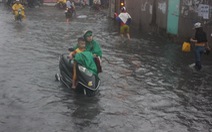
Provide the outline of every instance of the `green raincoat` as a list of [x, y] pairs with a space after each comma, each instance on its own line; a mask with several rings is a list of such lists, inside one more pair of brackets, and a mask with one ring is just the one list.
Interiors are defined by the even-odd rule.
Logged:
[[[102, 58], [102, 51], [98, 42], [94, 40], [93, 40], [90, 42], [86, 41], [86, 51], [90, 51], [92, 54], [96, 54], [98, 56]], [[76, 49], [78, 48], [78, 45], [77, 45], [73, 48]]]
[[93, 54], [92, 53], [88, 51], [83, 51], [85, 52], [78, 53], [75, 55], [74, 60], [79, 64], [80, 64], [85, 67], [94, 74], [97, 75], [97, 68], [93, 58]]
[[91, 52], [92, 54], [96, 54], [97, 56], [102, 57], [102, 51], [98, 42], [94, 40], [90, 41], [92, 42], [87, 42], [86, 40], [86, 50]]

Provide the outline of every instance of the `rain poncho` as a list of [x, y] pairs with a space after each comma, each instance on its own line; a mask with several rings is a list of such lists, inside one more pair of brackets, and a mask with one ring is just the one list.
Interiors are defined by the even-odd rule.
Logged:
[[15, 3], [12, 7], [13, 10], [16, 17], [18, 14], [18, 10], [21, 9], [22, 10], [21, 14], [24, 18], [25, 17], [24, 8], [21, 4], [17, 4]]
[[88, 31], [90, 30], [86, 31], [84, 35], [83, 36], [86, 41], [86, 50], [91, 52], [92, 54], [96, 54], [98, 56], [102, 58], [102, 51], [98, 42], [94, 40], [93, 40], [90, 42], [87, 41], [87, 37], [92, 36], [92, 31]]
[[90, 71], [96, 75], [97, 75], [97, 68], [95, 63], [93, 57], [92, 53], [88, 51], [83, 51], [85, 52], [78, 53], [75, 55], [74, 60], [78, 63], [85, 67]]
[[124, 24], [129, 25], [131, 22], [131, 17], [127, 12], [124, 12], [120, 13], [116, 19], [117, 21], [122, 22], [122, 25], [126, 25]]
[[97, 56], [102, 57], [102, 51], [98, 43], [99, 42], [97, 42], [94, 40], [90, 41], [92, 42], [87, 42], [86, 40], [86, 50], [91, 52], [92, 54], [96, 54]]
[[59, 2], [63, 3], [66, 3], [68, 1], [64, 0], [58, 0], [57, 3], [61, 3]]
[[[102, 51], [100, 47], [99, 43], [94, 40], [93, 40], [90, 42], [86, 41], [86, 51], [89, 51], [93, 54], [95, 54], [101, 58], [102, 56]], [[76, 49], [78, 48], [78, 45], [77, 45], [73, 48]]]

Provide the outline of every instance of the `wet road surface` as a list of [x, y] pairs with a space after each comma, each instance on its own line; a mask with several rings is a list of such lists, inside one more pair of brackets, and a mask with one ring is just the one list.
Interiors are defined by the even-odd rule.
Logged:
[[[132, 40], [123, 42], [119, 39], [117, 24], [112, 20], [107, 18], [106, 12], [99, 12], [89, 11], [88, 8], [77, 10], [77, 15], [86, 15], [88, 18], [76, 18], [70, 22], [70, 24], [65, 23], [64, 12], [53, 7], [43, 7], [30, 9], [26, 9], [27, 19], [21, 23], [14, 22], [10, 10], [1, 4], [0, 7], [0, 71], [0, 132], [68, 132], [72, 131], [77, 132], [126, 132], [130, 131], [137, 132], [212, 132], [212, 63], [211, 55], [207, 56], [203, 56], [203, 70], [200, 72], [194, 72], [189, 66], [193, 61], [193, 54], [189, 53], [185, 54], [180, 51], [181, 46], [168, 41], [163, 38], [153, 34], [132, 34]], [[54, 76], [58, 71], [58, 58], [61, 53], [67, 52], [68, 48], [76, 44], [77, 38], [81, 36], [83, 31], [89, 29], [93, 31], [95, 39], [100, 42], [103, 52], [103, 71], [100, 75], [102, 82], [100, 89], [99, 94], [94, 97], [87, 97], [81, 94], [77, 94], [72, 90], [65, 87], [55, 80]]]

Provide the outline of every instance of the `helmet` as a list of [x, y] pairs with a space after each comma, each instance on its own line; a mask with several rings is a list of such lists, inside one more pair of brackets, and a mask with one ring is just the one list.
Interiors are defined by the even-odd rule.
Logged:
[[84, 32], [84, 33], [83, 37], [86, 38], [87, 36], [92, 35], [92, 31], [88, 30], [87, 30], [85, 31]]
[[198, 22], [194, 24], [194, 29], [202, 27], [202, 24], [199, 22]]
[[126, 7], [122, 7], [121, 10], [122, 12], [126, 11]]

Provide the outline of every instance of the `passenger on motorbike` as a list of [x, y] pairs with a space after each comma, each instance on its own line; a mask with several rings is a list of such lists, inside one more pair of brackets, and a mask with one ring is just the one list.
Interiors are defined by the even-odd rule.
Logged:
[[22, 18], [23, 18], [27, 17], [25, 15], [24, 8], [22, 4], [20, 4], [20, 0], [16, 0], [15, 4], [12, 6], [12, 9], [15, 16], [14, 15], [16, 21], [19, 14], [20, 13]]
[[[72, 59], [73, 59], [73, 58], [77, 53], [81, 53], [81, 52], [85, 51], [85, 45], [86, 47], [84, 38], [80, 37], [79, 39], [78, 37], [78, 45], [77, 43], [78, 48], [69, 54], [69, 58]], [[74, 60], [73, 69], [72, 84], [72, 88], [75, 89], [76, 87], [76, 79], [77, 81], [76, 68], [77, 62], [75, 61]]]

